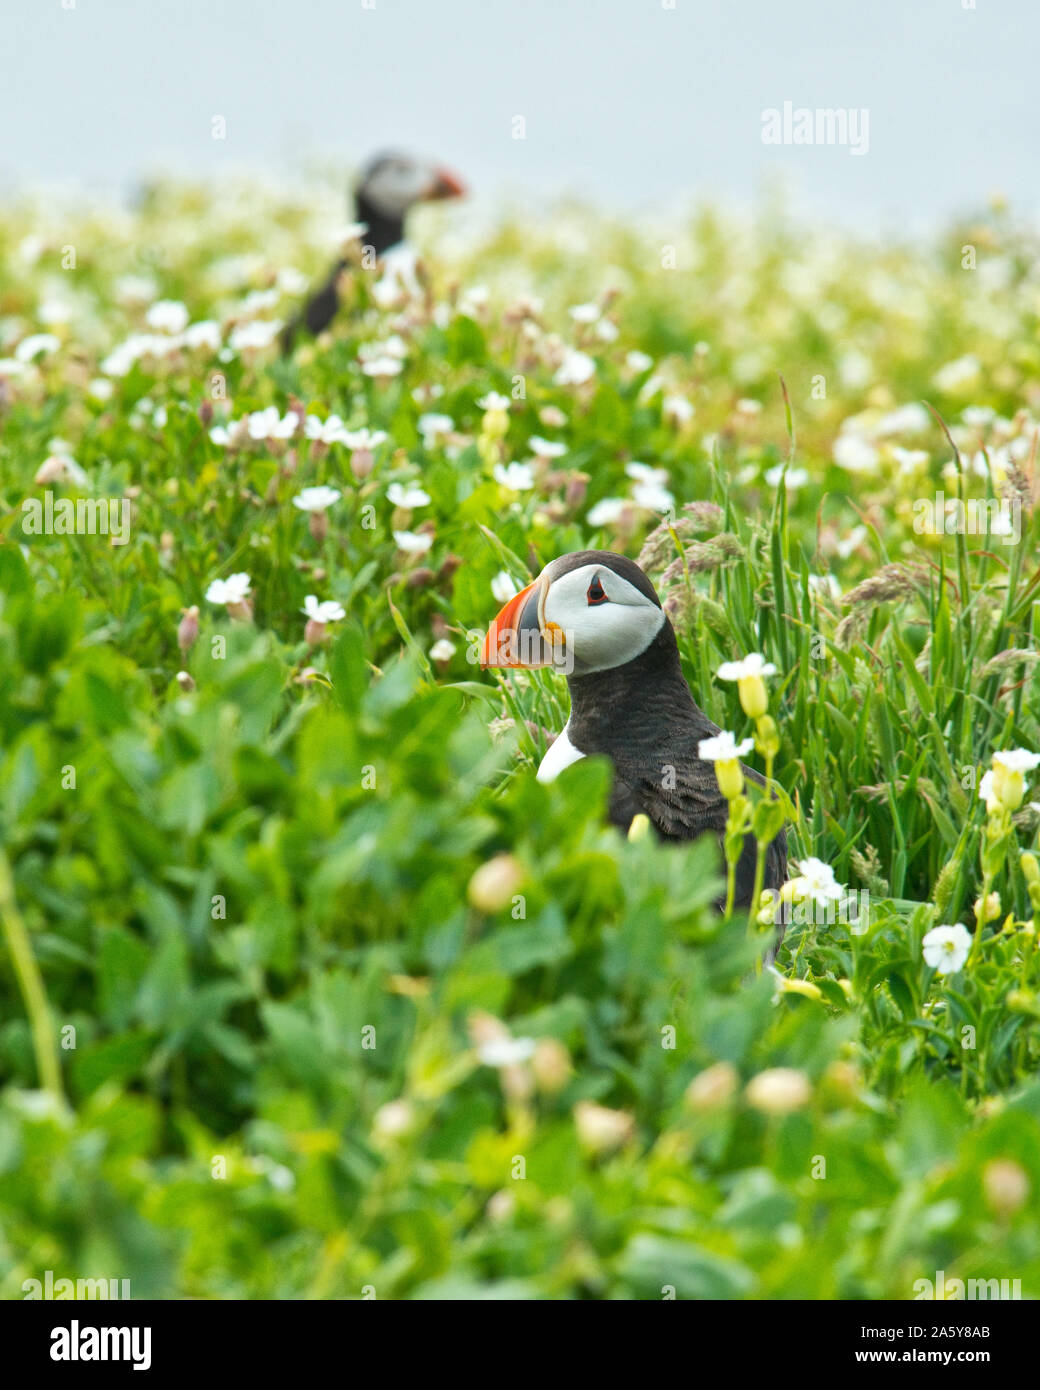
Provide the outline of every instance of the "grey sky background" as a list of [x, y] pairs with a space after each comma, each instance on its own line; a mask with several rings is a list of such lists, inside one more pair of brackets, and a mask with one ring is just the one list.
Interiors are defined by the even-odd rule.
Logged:
[[[485, 207], [506, 196], [537, 208], [568, 192], [623, 211], [669, 207], [694, 197], [746, 203], [779, 184], [797, 208], [824, 221], [923, 231], [1001, 191], [1021, 214], [1036, 219], [1040, 204], [1035, 72], [1040, 48], [1040, 0], [916, 0], [366, 0], [228, 0], [63, 0], [4, 0], [0, 39], [0, 194], [28, 184], [77, 182], [93, 189], [127, 192], [140, 177], [166, 170], [216, 178], [228, 170], [256, 169], [278, 177], [329, 159], [346, 168], [388, 144], [434, 155], [461, 172]], [[763, 145], [762, 111], [782, 104], [869, 109], [869, 153], [857, 158], [847, 148]], [[215, 114], [227, 119], [227, 140], [210, 137]], [[516, 115], [526, 119], [526, 140], [510, 138]]]

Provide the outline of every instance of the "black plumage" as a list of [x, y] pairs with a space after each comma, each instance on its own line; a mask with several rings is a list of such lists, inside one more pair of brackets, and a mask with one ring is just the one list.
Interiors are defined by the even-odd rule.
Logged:
[[[465, 190], [455, 176], [444, 170], [418, 163], [399, 153], [389, 152], [376, 157], [367, 164], [360, 175], [353, 194], [354, 221], [365, 226], [363, 241], [366, 252], [378, 259], [405, 239], [405, 216], [414, 202], [461, 196]], [[332, 322], [339, 308], [341, 275], [353, 264], [349, 259], [340, 257], [333, 264], [327, 276], [285, 328], [281, 340], [284, 353], [290, 352], [297, 334], [304, 326], [313, 336], [323, 332]], [[420, 182], [402, 204], [394, 203], [392, 211], [384, 204], [377, 204], [369, 189], [374, 191], [381, 177], [402, 169], [412, 171]]]
[[[609, 804], [610, 821], [626, 831], [637, 813], [645, 814], [663, 840], [689, 841], [706, 832], [722, 834], [729, 809], [720, 791], [713, 764], [698, 757], [698, 744], [721, 731], [696, 704], [682, 671], [675, 633], [666, 615], [657, 633], [640, 655], [621, 666], [567, 677], [572, 702], [567, 736], [580, 753], [607, 755], [615, 769]], [[660, 607], [660, 602], [650, 581], [634, 562], [609, 552], [589, 551], [570, 555], [554, 569], [554, 579], [567, 570], [598, 562], [607, 565]], [[751, 904], [758, 847], [748, 834], [736, 869], [735, 902], [743, 907]], [[782, 829], [767, 849], [763, 887], [778, 890], [787, 877], [786, 831]], [[742, 765], [746, 779], [764, 787], [760, 773]]]
[[[309, 297], [301, 311], [288, 324], [282, 334], [282, 351], [290, 352], [297, 333], [304, 326], [310, 334], [316, 336], [330, 326], [339, 308], [340, 300], [339, 284], [341, 275], [352, 264], [348, 258], [339, 258], [333, 265], [327, 277], [318, 289]], [[389, 217], [379, 213], [365, 197], [362, 184], [355, 190], [354, 201], [355, 222], [367, 224], [363, 242], [379, 257], [404, 239], [404, 217]]]

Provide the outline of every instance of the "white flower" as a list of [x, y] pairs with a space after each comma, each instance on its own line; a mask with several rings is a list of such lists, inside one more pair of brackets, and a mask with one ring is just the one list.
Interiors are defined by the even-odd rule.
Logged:
[[595, 322], [600, 318], [601, 312], [599, 306], [594, 303], [584, 303], [570, 308], [568, 312], [574, 321], [583, 324], [590, 324]]
[[493, 578], [490, 584], [492, 595], [499, 603], [504, 605], [519, 592], [519, 588], [510, 575], [504, 571], [499, 571]]
[[494, 411], [506, 411], [510, 409], [511, 399], [495, 392], [490, 392], [475, 403], [485, 412]]
[[985, 802], [988, 810], [995, 811], [999, 809], [1000, 803], [994, 792], [993, 783], [994, 779], [992, 771], [987, 771], [979, 782], [978, 797]]
[[160, 346], [167, 347], [174, 340], [160, 339], [156, 335], [134, 334], [117, 346], [100, 362], [100, 370], [107, 376], [126, 376], [138, 360], [147, 355], [159, 355]]
[[833, 574], [828, 573], [824, 575], [808, 575], [808, 589], [813, 593], [826, 594], [835, 599], [840, 598], [842, 590], [839, 582]]
[[231, 437], [228, 428], [222, 425], [212, 427], [209, 433], [209, 439], [216, 445], [220, 447], [226, 447], [230, 442]]
[[879, 456], [877, 448], [869, 441], [858, 434], [851, 432], [840, 433], [834, 445], [833, 452], [834, 461], [841, 467], [851, 472], [866, 472], [876, 467]]
[[277, 274], [276, 279], [277, 288], [283, 293], [294, 296], [302, 294], [308, 287], [309, 283], [307, 277], [295, 267], [288, 266], [280, 269]]
[[501, 485], [512, 491], [518, 492], [530, 489], [534, 484], [534, 475], [532, 467], [527, 464], [514, 462], [507, 465], [495, 464], [493, 468], [493, 475], [496, 481]]
[[362, 449], [372, 451], [387, 440], [388, 436], [385, 431], [363, 428], [353, 431], [341, 431], [340, 440], [347, 448], [353, 451]]
[[229, 346], [234, 353], [246, 350], [258, 350], [268, 347], [276, 338], [283, 325], [279, 320], [256, 320], [237, 326], [232, 331], [229, 338]]
[[117, 302], [124, 305], [142, 304], [151, 302], [159, 290], [153, 278], [137, 275], [124, 275], [115, 282], [114, 292]]
[[627, 500], [620, 498], [605, 498], [594, 505], [587, 514], [587, 522], [592, 527], [610, 526], [619, 520], [628, 505]]
[[844, 887], [837, 883], [832, 868], [824, 862], [814, 857], [795, 862], [799, 872], [798, 884], [802, 895], [823, 904], [829, 901], [840, 901], [845, 891]]
[[418, 424], [419, 431], [424, 437], [424, 442], [435, 440], [438, 436], [450, 433], [454, 428], [454, 421], [450, 415], [436, 413], [425, 413], [419, 417]]
[[837, 540], [834, 547], [840, 558], [846, 559], [866, 540], [868, 535], [867, 528], [862, 525], [856, 525], [845, 538]]
[[218, 323], [212, 320], [202, 320], [189, 325], [183, 335], [185, 346], [191, 349], [207, 348], [214, 352], [220, 348], [222, 341], [221, 331]]
[[306, 595], [304, 606], [301, 610], [310, 620], [323, 624], [340, 620], [346, 616], [344, 607], [336, 601], [319, 601], [315, 595]]
[[534, 1054], [536, 1047], [535, 1039], [529, 1037], [513, 1038], [502, 1037], [486, 1041], [478, 1048], [478, 1056], [484, 1065], [499, 1067], [513, 1066], [529, 1060]]
[[331, 414], [325, 422], [313, 415], [305, 416], [304, 431], [307, 438], [319, 441], [327, 445], [338, 443], [349, 444], [350, 436], [338, 414]]
[[764, 481], [770, 486], [775, 488], [783, 480], [788, 491], [792, 491], [806, 484], [809, 480], [809, 474], [807, 470], [799, 468], [791, 468], [781, 463], [764, 473]]
[[251, 413], [248, 417], [248, 433], [250, 438], [256, 441], [261, 441], [273, 437], [281, 422], [281, 415], [277, 407], [271, 406], [263, 410]]
[[667, 470], [653, 467], [638, 461], [630, 461], [625, 467], [626, 475], [641, 482], [663, 485], [668, 482], [669, 478]]
[[923, 956], [926, 964], [942, 975], [953, 974], [960, 970], [966, 962], [972, 943], [972, 937], [963, 924], [939, 925], [930, 930], [922, 940]]
[[981, 371], [981, 365], [977, 357], [970, 353], [944, 365], [934, 374], [933, 382], [942, 391], [952, 393], [973, 384]]
[[992, 761], [1010, 772], [1024, 773], [1035, 770], [1040, 764], [1040, 755], [1021, 748], [994, 752], [992, 756]]
[[76, 486], [82, 488], [87, 488], [89, 481], [87, 474], [67, 451], [63, 441], [51, 440], [49, 447], [52, 451], [37, 471], [34, 481], [37, 485], [50, 482], [62, 477], [66, 478]]
[[275, 287], [267, 290], [254, 290], [247, 294], [238, 309], [239, 314], [254, 316], [272, 307], [279, 301], [280, 293]]
[[679, 426], [687, 424], [694, 414], [694, 407], [685, 397], [678, 395], [668, 395], [663, 398], [661, 409], [663, 419], [674, 423]]
[[555, 374], [553, 380], [555, 385], [582, 385], [595, 375], [596, 369], [595, 361], [587, 354], [575, 349], [567, 348], [561, 365]]
[[170, 334], [182, 333], [189, 321], [189, 314], [185, 305], [179, 301], [159, 300], [151, 306], [146, 315], [146, 323], [151, 329]]
[[464, 290], [459, 306], [460, 312], [470, 316], [478, 315], [487, 306], [489, 299], [489, 292], [486, 286], [480, 285], [475, 285]]
[[737, 743], [733, 734], [728, 731], [720, 731], [718, 735], [700, 741], [698, 745], [698, 757], [704, 761], [721, 762], [735, 761], [747, 754], [754, 747], [754, 739], [748, 738]]
[[445, 662], [450, 660], [454, 654], [456, 649], [454, 644], [446, 638], [441, 638], [432, 646], [429, 652], [430, 658], [436, 662]]
[[632, 488], [632, 499], [636, 505], [657, 512], [665, 512], [670, 511], [674, 504], [674, 497], [672, 493], [656, 482], [639, 482]]
[[240, 603], [250, 594], [251, 588], [250, 576], [245, 572], [230, 575], [227, 579], [214, 579], [206, 590], [205, 599], [209, 602], [220, 605]]
[[629, 369], [637, 373], [650, 370], [654, 364], [654, 359], [644, 352], [637, 350], [631, 350], [626, 356], [626, 364]]
[[60, 346], [60, 341], [55, 335], [47, 333], [28, 335], [18, 345], [14, 351], [15, 360], [24, 363], [33, 361], [37, 356], [44, 353], [49, 354], [57, 350]]
[[387, 489], [386, 495], [389, 501], [396, 507], [410, 510], [428, 505], [431, 500], [430, 496], [421, 488], [413, 484], [391, 483]]
[[388, 355], [382, 355], [365, 361], [362, 368], [363, 373], [374, 378], [383, 378], [395, 376], [402, 371], [402, 363], [398, 358]]
[[735, 410], [740, 414], [750, 417], [756, 416], [761, 413], [763, 407], [761, 402], [752, 398], [740, 398], [736, 403]]
[[433, 536], [427, 532], [393, 531], [393, 538], [400, 551], [412, 554], [421, 554], [429, 550], [433, 543]]
[[752, 677], [765, 677], [775, 675], [777, 669], [773, 663], [766, 662], [763, 656], [758, 653], [750, 653], [740, 661], [722, 663], [718, 669], [717, 674], [720, 679], [728, 681], [739, 680]]
[[306, 487], [292, 499], [293, 505], [302, 511], [309, 512], [323, 512], [339, 500], [342, 494], [338, 489], [325, 485]]
[[114, 390], [113, 384], [104, 378], [94, 378], [88, 384], [87, 390], [91, 397], [101, 402], [109, 400], [113, 394]]
[[885, 414], [874, 426], [874, 433], [881, 436], [908, 433], [920, 433], [930, 428], [932, 422], [929, 413], [925, 407], [919, 403], [911, 402]]
[[900, 472], [905, 474], [912, 472], [928, 463], [930, 456], [926, 450], [910, 450], [897, 446], [892, 446], [892, 456], [899, 466]]
[[568, 445], [558, 441], [550, 441], [538, 436], [531, 436], [528, 445], [536, 457], [549, 459], [564, 456], [568, 451]]
[[54, 300], [48, 300], [41, 304], [37, 311], [37, 317], [40, 322], [47, 325], [54, 324], [67, 325], [73, 315], [73, 310], [67, 305], [60, 301]]
[[368, 231], [368, 224], [364, 222], [353, 222], [343, 227], [340, 232], [338, 240], [342, 243], [353, 242], [358, 241], [365, 236]]

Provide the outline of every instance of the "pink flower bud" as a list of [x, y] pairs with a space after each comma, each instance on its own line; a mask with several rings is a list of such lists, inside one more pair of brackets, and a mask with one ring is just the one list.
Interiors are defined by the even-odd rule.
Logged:
[[312, 618], [306, 624], [304, 637], [306, 642], [311, 646], [318, 646], [325, 640], [327, 633], [325, 624]]
[[351, 470], [356, 478], [363, 479], [371, 473], [374, 465], [374, 456], [371, 450], [367, 448], [360, 448], [352, 451], [350, 462]]
[[63, 477], [65, 473], [65, 464], [60, 457], [52, 455], [46, 459], [36, 472], [33, 482], [38, 485], [47, 484]]
[[574, 472], [569, 475], [565, 496], [565, 502], [568, 509], [572, 510], [581, 506], [585, 499], [589, 479], [589, 475], [579, 472]]
[[188, 651], [197, 639], [199, 632], [199, 609], [197, 605], [192, 606], [181, 610], [182, 614], [178, 627], [177, 634], [178, 645], [182, 653]]

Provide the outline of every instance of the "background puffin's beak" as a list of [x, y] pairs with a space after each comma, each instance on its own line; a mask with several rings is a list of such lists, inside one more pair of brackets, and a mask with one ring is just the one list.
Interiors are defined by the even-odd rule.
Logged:
[[436, 168], [432, 181], [425, 195], [425, 200], [438, 200], [464, 196], [467, 191], [465, 186], [458, 176], [448, 170], [441, 168]]
[[539, 611], [541, 592], [540, 579], [524, 588], [506, 603], [491, 625], [485, 638], [480, 663], [482, 667], [531, 669], [553, 664], [553, 648], [541, 632]]

